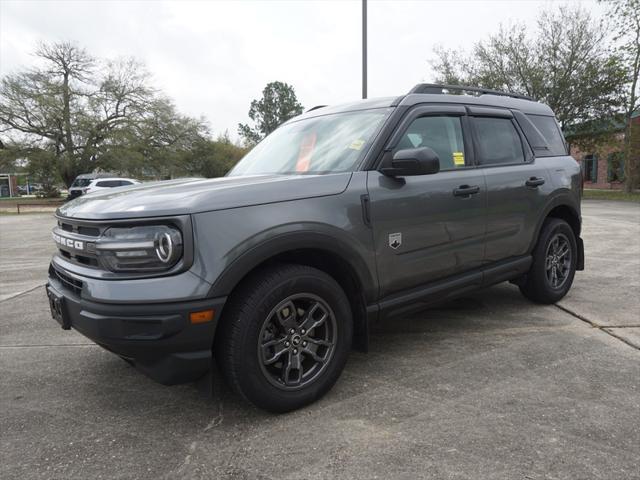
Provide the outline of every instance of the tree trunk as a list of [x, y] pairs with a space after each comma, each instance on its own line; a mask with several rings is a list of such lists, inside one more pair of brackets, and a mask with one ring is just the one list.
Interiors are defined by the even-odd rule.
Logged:
[[71, 118], [70, 107], [71, 95], [69, 83], [69, 72], [65, 71], [63, 78], [63, 110], [64, 138], [64, 143], [65, 151], [62, 160], [63, 165], [60, 166], [59, 173], [68, 188], [74, 180], [69, 178], [69, 173], [74, 171], [73, 165], [74, 161], [74, 148], [71, 124]]

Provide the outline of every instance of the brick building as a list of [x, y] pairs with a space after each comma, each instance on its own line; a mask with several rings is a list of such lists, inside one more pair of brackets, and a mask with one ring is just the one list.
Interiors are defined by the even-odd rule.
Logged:
[[[585, 188], [604, 189], [622, 189], [624, 180], [624, 162], [623, 157], [625, 124], [620, 124], [605, 132], [599, 131], [594, 132], [594, 137], [599, 136], [600, 140], [595, 147], [583, 146], [591, 142], [585, 140], [584, 134], [580, 139], [570, 133], [565, 134], [570, 147], [570, 154], [581, 164]], [[638, 135], [640, 131], [640, 111], [632, 114], [632, 135]]]
[[17, 185], [17, 176], [14, 174], [4, 173], [0, 173], [0, 197], [12, 197], [19, 196]]

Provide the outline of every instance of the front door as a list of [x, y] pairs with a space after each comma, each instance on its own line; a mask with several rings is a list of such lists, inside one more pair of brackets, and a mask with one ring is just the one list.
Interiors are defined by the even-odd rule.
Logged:
[[418, 107], [403, 121], [385, 149], [385, 158], [389, 158], [398, 150], [408, 148], [429, 147], [438, 153], [442, 170], [437, 174], [391, 178], [376, 171], [368, 172], [368, 189], [371, 205], [370, 213], [374, 234], [381, 297], [425, 284], [481, 266], [484, 250], [486, 188], [483, 173], [473, 165], [471, 142], [468, 137], [464, 107]]

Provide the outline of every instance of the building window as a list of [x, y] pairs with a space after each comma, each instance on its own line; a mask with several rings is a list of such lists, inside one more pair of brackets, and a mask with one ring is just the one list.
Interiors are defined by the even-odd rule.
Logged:
[[618, 152], [614, 152], [609, 155], [607, 161], [607, 165], [608, 169], [607, 174], [607, 180], [610, 182], [624, 182], [624, 156], [623, 152]]
[[583, 160], [584, 180], [593, 183], [597, 183], [597, 158], [595, 155], [592, 154], [584, 156]]

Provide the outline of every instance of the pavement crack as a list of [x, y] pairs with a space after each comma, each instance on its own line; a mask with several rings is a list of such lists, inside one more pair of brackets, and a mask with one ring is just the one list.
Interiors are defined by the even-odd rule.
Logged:
[[222, 424], [223, 420], [224, 420], [223, 405], [222, 399], [221, 399], [218, 404], [218, 415], [212, 419], [204, 429], [203, 431], [205, 432]]
[[6, 301], [14, 299], [21, 296], [32, 292], [40, 288], [45, 286], [45, 284], [41, 284], [26, 290], [13, 294], [12, 295], [7, 297], [0, 300], [0, 303], [6, 302]]
[[602, 325], [598, 324], [591, 320], [581, 315], [566, 307], [560, 305], [556, 303], [554, 306], [561, 310], [570, 315], [611, 336], [631, 347], [636, 350], [640, 350], [640, 346], [608, 330], [612, 328], [629, 328], [634, 327], [634, 325], [624, 326], [614, 326]]
[[619, 340], [635, 349], [640, 351], [640, 345], [638, 345], [620, 336], [613, 332], [608, 330], [609, 327], [604, 327], [600, 329], [602, 330], [611, 336]]

